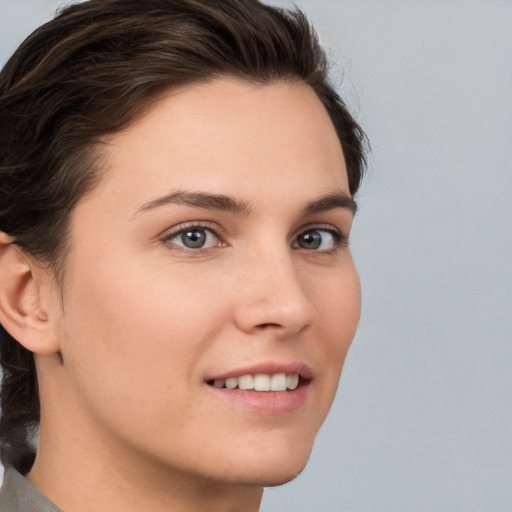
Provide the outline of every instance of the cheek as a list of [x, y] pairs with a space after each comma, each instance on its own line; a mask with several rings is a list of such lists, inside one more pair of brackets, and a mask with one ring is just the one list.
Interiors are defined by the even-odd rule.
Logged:
[[336, 392], [343, 364], [356, 332], [361, 310], [361, 295], [359, 278], [352, 263], [325, 282], [322, 288], [315, 287], [311, 292], [318, 312], [317, 329], [317, 346], [311, 348], [317, 356], [323, 358], [323, 366], [326, 370], [325, 379], [325, 400], [324, 407], [329, 408]]
[[[66, 298], [66, 329], [63, 356], [77, 377], [77, 385], [83, 386], [82, 392], [94, 396], [101, 388], [101, 394], [128, 400], [138, 400], [159, 389], [163, 391], [190, 384], [197, 377], [194, 363], [205, 353], [211, 340], [215, 338], [225, 319], [225, 306], [220, 298], [209, 291], [219, 289], [212, 283], [197, 282], [193, 275], [155, 271], [140, 265], [136, 266], [138, 272], [124, 273], [120, 264], [116, 269], [106, 267], [78, 273], [72, 279], [72, 291]], [[94, 367], [94, 376], [88, 369]]]
[[344, 265], [321, 280], [321, 286], [314, 282], [309, 282], [309, 294], [318, 314], [318, 320], [320, 327], [328, 334], [328, 338], [334, 341], [334, 346], [341, 350], [347, 350], [355, 334], [361, 313], [361, 294], [359, 278], [351, 258], [347, 255], [347, 260]]

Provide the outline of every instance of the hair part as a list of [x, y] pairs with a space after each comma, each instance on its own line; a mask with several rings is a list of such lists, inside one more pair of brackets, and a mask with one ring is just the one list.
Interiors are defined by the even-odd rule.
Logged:
[[[365, 165], [366, 137], [340, 97], [329, 83], [327, 62], [314, 31], [301, 11], [275, 8], [253, 0], [90, 0], [64, 8], [57, 16], [30, 35], [9, 60], [0, 74], [0, 230], [10, 235], [21, 249], [52, 270], [58, 282], [62, 280], [70, 241], [69, 218], [78, 201], [98, 184], [101, 178], [101, 146], [106, 137], [127, 127], [140, 116], [166, 91], [189, 84], [208, 81], [220, 76], [229, 76], [260, 84], [268, 84], [277, 81], [300, 81], [312, 87], [328, 112], [340, 141], [346, 162], [350, 192], [353, 196], [358, 190]], [[24, 473], [29, 470], [34, 456], [30, 441], [39, 422], [40, 408], [33, 354], [25, 349], [0, 326], [0, 355], [2, 370], [0, 437], [2, 461]]]

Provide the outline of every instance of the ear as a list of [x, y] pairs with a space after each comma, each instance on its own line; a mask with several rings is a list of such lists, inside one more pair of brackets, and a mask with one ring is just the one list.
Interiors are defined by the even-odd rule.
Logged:
[[49, 354], [58, 352], [59, 347], [54, 322], [56, 316], [55, 301], [51, 299], [52, 277], [28, 258], [14, 242], [13, 238], [0, 231], [0, 323], [18, 342], [28, 350], [37, 354]]

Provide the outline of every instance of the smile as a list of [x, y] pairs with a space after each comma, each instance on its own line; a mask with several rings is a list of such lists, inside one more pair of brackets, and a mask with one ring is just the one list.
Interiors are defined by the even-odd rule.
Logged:
[[273, 416], [291, 413], [303, 409], [312, 391], [313, 373], [307, 364], [300, 362], [267, 361], [255, 364], [251, 366], [229, 370], [225, 373], [209, 376], [205, 381], [209, 390], [218, 398], [236, 404], [237, 408], [241, 406], [254, 413]]
[[217, 388], [248, 390], [252, 390], [262, 392], [285, 392], [288, 390], [294, 390], [298, 387], [300, 379], [299, 374], [292, 374], [278, 373], [273, 375], [260, 373], [256, 374], [248, 374], [237, 377], [231, 377], [224, 379], [215, 379], [208, 383]]

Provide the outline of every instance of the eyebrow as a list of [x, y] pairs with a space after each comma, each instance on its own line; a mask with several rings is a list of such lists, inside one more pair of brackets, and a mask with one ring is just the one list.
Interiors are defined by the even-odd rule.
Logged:
[[305, 206], [302, 210], [303, 215], [308, 215], [338, 208], [348, 209], [354, 216], [357, 211], [357, 203], [350, 195], [342, 191], [339, 191], [309, 202]]
[[[198, 192], [178, 191], [174, 191], [166, 195], [148, 202], [138, 208], [135, 214], [152, 210], [162, 206], [175, 204], [188, 206], [199, 208], [225, 211], [232, 212], [240, 215], [247, 216], [251, 214], [252, 210], [247, 202], [225, 195], [214, 194]], [[343, 208], [348, 210], [354, 214], [357, 210], [357, 204], [351, 196], [342, 191], [340, 191], [312, 200], [305, 205], [301, 212], [304, 216], [339, 208]]]
[[141, 206], [135, 213], [143, 212], [155, 209], [161, 206], [173, 204], [184, 205], [199, 208], [218, 210], [231, 212], [246, 216], [251, 213], [251, 209], [245, 201], [238, 200], [230, 196], [197, 192], [175, 191], [164, 196], [148, 202]]

